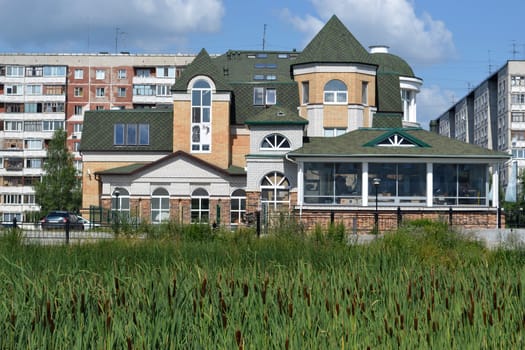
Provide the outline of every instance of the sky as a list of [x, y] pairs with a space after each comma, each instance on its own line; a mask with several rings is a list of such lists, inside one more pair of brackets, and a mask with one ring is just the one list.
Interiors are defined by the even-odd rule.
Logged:
[[127, 51], [131, 53], [154, 54], [168, 53], [197, 54], [203, 47], [209, 54], [221, 54], [228, 50], [302, 50], [332, 15], [336, 15], [365, 48], [374, 45], [388, 45], [390, 52], [406, 60], [414, 70], [415, 75], [423, 80], [423, 85], [417, 97], [417, 117], [422, 127], [427, 128], [430, 120], [435, 119], [509, 60], [525, 60], [525, 38], [523, 31], [525, 0], [264, 0], [45, 0], [0, 0], [0, 22], [3, 28], [0, 38], [0, 53], [82, 53]]

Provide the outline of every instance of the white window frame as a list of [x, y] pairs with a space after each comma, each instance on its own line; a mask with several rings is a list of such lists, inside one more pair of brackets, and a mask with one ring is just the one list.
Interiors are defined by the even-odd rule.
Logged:
[[97, 87], [96, 90], [96, 96], [97, 98], [101, 98], [105, 97], [105, 88], [103, 87]]
[[105, 70], [103, 69], [97, 69], [95, 75], [95, 79], [98, 80], [104, 80], [105, 78]]
[[[273, 171], [273, 172], [266, 174], [261, 181], [260, 187], [261, 197], [261, 204], [266, 205], [275, 209], [281, 206], [287, 205], [288, 206], [290, 202], [290, 182], [283, 173], [277, 171]], [[280, 199], [284, 196], [287, 199]]]
[[261, 143], [260, 149], [263, 150], [268, 150], [272, 151], [281, 150], [288, 150], [291, 148], [291, 144], [289, 140], [284, 136], [280, 134], [276, 133], [272, 133], [274, 134], [267, 135], [263, 140]]
[[166, 189], [162, 188], [158, 188], [153, 191], [151, 198], [151, 223], [158, 224], [162, 222], [169, 221], [170, 217], [170, 197], [169, 193]]
[[324, 91], [323, 95], [325, 104], [348, 104], [348, 89], [346, 84], [342, 80], [334, 79], [327, 82], [324, 87]]
[[191, 153], [207, 153], [211, 152], [212, 120], [212, 84], [206, 79], [198, 78], [192, 83], [191, 96], [191, 122], [190, 131]]
[[74, 74], [74, 79], [79, 80], [83, 79], [84, 75], [84, 70], [82, 69], [75, 69]]
[[202, 188], [198, 188], [192, 192], [191, 199], [190, 213], [192, 223], [208, 223], [210, 220], [210, 198], [208, 192]]

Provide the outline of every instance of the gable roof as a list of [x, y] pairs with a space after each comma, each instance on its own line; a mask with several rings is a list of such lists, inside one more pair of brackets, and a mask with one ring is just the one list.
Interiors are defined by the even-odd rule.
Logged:
[[[80, 152], [89, 152], [93, 151], [100, 152], [171, 152], [173, 149], [173, 110], [169, 109], [137, 109], [133, 110], [104, 110], [86, 111], [84, 118], [84, 123], [80, 148]], [[129, 124], [149, 124], [149, 145], [121, 146], [114, 145], [114, 125], [118, 123]]]
[[348, 63], [352, 62], [365, 64], [376, 65], [368, 52], [334, 14], [325, 25], [309, 43], [299, 56], [294, 65], [309, 63], [317, 63], [321, 62], [332, 63]]
[[[494, 151], [439, 135], [435, 133], [418, 128], [392, 129], [362, 128], [337, 137], [330, 138], [320, 137], [310, 138], [304, 142], [303, 147], [288, 153], [291, 158], [314, 157], [354, 157], [358, 158], [383, 157], [399, 157], [418, 158], [422, 157], [445, 158], [472, 158], [504, 160], [510, 157], [507, 153]], [[374, 141], [381, 140], [396, 132], [401, 133], [415, 143], [417, 147], [393, 147], [372, 146]]]
[[236, 167], [231, 167], [227, 169], [223, 169], [183, 151], [179, 150], [159, 159], [156, 161], [148, 163], [137, 163], [129, 165], [108, 169], [101, 171], [95, 173], [98, 175], [133, 175], [153, 168], [164, 163], [166, 163], [175, 159], [184, 159], [200, 167], [209, 169], [211, 171], [228, 176], [245, 176], [246, 172], [242, 168]]
[[299, 116], [297, 112], [293, 112], [287, 108], [276, 105], [270, 107], [251, 117], [246, 120], [246, 125], [283, 125], [281, 124], [290, 125], [304, 125], [309, 124], [307, 120]]
[[213, 80], [217, 91], [231, 91], [232, 88], [224, 78], [223, 74], [215, 64], [205, 49], [202, 49], [196, 57], [184, 70], [180, 78], [178, 78], [172, 88], [172, 91], [187, 91], [188, 85], [191, 79], [192, 79], [196, 76], [201, 75], [207, 76]]

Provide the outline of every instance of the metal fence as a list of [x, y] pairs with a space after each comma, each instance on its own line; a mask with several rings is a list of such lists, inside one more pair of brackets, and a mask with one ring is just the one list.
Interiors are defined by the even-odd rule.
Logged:
[[113, 239], [115, 236], [111, 226], [100, 226], [95, 229], [87, 228], [83, 230], [70, 230], [67, 226], [63, 229], [43, 230], [39, 223], [32, 223], [16, 222], [10, 223], [3, 223], [0, 229], [0, 235], [3, 236], [12, 234], [17, 236], [23, 243], [30, 244], [55, 245], [58, 244], [78, 244], [88, 242], [93, 242], [102, 240]]

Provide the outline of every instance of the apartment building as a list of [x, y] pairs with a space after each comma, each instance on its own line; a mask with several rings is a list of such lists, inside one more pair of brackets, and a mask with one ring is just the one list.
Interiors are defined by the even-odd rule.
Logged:
[[501, 171], [501, 186], [505, 189], [510, 180], [512, 163], [517, 162], [518, 172], [515, 176], [522, 174], [525, 167], [525, 60], [509, 60], [500, 68], [448, 109], [430, 124], [430, 129], [442, 135], [486, 148], [511, 154], [512, 158]]
[[68, 146], [73, 154], [77, 170], [82, 173], [82, 164], [79, 149], [83, 128], [84, 112], [91, 110], [129, 109], [153, 109], [172, 108], [173, 99], [170, 89], [182, 71], [193, 59], [194, 55], [171, 54], [153, 55], [121, 53], [117, 54], [100, 53], [96, 54], [0, 54], [0, 221], [10, 221], [15, 217], [19, 220], [24, 220], [24, 213], [40, 210], [35, 201], [33, 184], [41, 179], [43, 162], [46, 156], [46, 148], [56, 129], [65, 129], [68, 134]]

